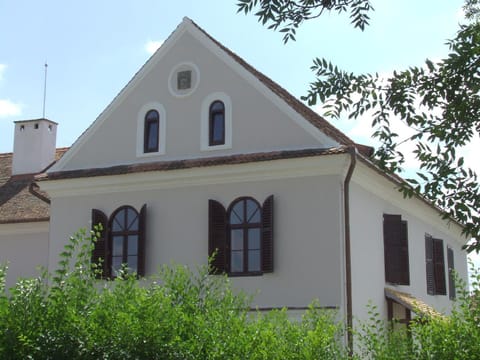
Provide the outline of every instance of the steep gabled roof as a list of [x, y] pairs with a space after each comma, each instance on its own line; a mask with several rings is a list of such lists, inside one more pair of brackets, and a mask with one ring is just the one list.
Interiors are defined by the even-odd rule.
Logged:
[[[46, 201], [40, 198], [48, 199], [48, 195], [34, 189], [30, 192], [30, 187], [34, 179], [35, 174], [18, 175], [14, 176], [11, 175], [12, 160], [13, 154], [11, 153], [0, 154], [0, 224], [11, 223], [49, 221], [50, 207]], [[56, 153], [57, 160], [64, 154], [67, 148], [59, 148]], [[37, 192], [38, 196], [36, 196], [31, 192]]]

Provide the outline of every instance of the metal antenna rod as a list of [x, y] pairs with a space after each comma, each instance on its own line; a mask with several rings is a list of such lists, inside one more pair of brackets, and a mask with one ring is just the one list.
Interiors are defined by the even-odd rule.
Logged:
[[47, 71], [48, 65], [46, 61], [44, 67], [45, 65], [44, 82], [44, 88], [43, 105], [43, 118], [45, 118], [45, 114], [46, 96], [47, 78]]

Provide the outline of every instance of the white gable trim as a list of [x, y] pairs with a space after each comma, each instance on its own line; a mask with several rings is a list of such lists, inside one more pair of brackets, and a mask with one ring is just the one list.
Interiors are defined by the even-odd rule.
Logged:
[[162, 45], [147, 61], [98, 117], [74, 143], [71, 148], [67, 151], [57, 163], [49, 169], [49, 172], [61, 171], [70, 160], [88, 140], [92, 135], [111, 114], [117, 106], [123, 102], [142, 80], [157, 64], [168, 52], [180, 37], [187, 31], [203, 45], [233, 70], [259, 91], [289, 117], [326, 147], [334, 147], [340, 144], [329, 137], [290, 107], [287, 103], [262, 83], [251, 73], [242, 66], [223, 50], [194, 24], [189, 18], [185, 17], [177, 28]]

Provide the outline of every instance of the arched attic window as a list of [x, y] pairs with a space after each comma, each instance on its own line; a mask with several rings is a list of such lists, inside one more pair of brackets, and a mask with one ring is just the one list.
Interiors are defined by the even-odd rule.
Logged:
[[209, 111], [209, 145], [212, 146], [217, 145], [221, 145], [225, 144], [225, 106], [223, 102], [219, 100], [215, 100], [210, 106]]
[[144, 153], [158, 152], [159, 148], [159, 126], [160, 118], [159, 114], [157, 110], [150, 110], [145, 114], [144, 125]]

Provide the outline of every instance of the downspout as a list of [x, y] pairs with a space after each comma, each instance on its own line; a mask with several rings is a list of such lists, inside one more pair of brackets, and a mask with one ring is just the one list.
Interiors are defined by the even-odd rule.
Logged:
[[346, 295], [347, 325], [347, 343], [350, 356], [353, 354], [353, 333], [352, 288], [351, 252], [350, 225], [350, 183], [356, 163], [356, 148], [353, 146], [349, 146], [346, 151], [350, 154], [350, 163], [347, 174], [344, 181], [344, 210], [345, 230], [344, 228], [345, 236], [345, 273]]
[[40, 188], [37, 183], [33, 182], [29, 184], [29, 192], [36, 197], [48, 204], [49, 204], [51, 203], [50, 199], [43, 195], [39, 193], [38, 192], [38, 191]]

